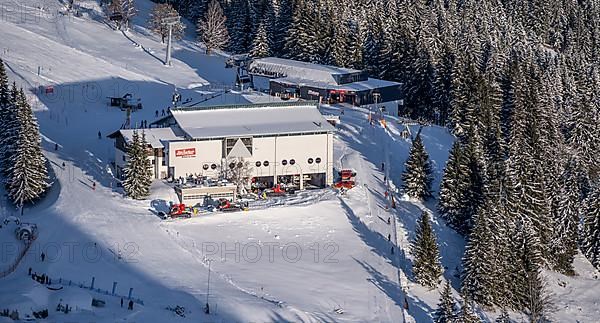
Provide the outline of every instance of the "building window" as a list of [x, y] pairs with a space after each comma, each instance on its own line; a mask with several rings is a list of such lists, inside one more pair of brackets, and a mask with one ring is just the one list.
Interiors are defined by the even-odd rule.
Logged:
[[321, 161], [321, 158], [319, 157], [318, 156], [315, 160], [315, 161], [318, 165]]
[[238, 162], [237, 167], [239, 169], [243, 168], [244, 164], [242, 162]]
[[229, 164], [229, 167], [230, 169], [234, 169], [236, 165], [233, 161], [232, 163]]
[[288, 162], [286, 161], [288, 160], [282, 160], [281, 164], [282, 162], [282, 165], [286, 166], [284, 165], [287, 165]]
[[259, 161], [258, 161], [255, 163], [256, 167], [260, 167], [261, 166], [261, 162]]
[[308, 164], [312, 164], [313, 162], [313, 158], [309, 158], [308, 160]]
[[228, 156], [238, 140], [241, 140], [250, 153], [252, 153], [252, 140], [251, 136], [246, 138], [227, 138], [225, 141], [226, 147], [226, 156]]
[[162, 166], [166, 166], [167, 164], [165, 159], [163, 159], [162, 162]]
[[217, 166], [216, 164], [212, 164], [211, 167], [212, 170], [214, 170], [218, 167]]
[[289, 163], [291, 164], [289, 165], [294, 165], [295, 164], [295, 160], [294, 159], [290, 159]]
[[269, 166], [269, 162], [268, 161], [264, 161], [263, 164], [263, 166], [268, 167]]
[[204, 170], [208, 170], [209, 169], [209, 165], [208, 164], [204, 164], [203, 167]]
[[152, 159], [151, 162], [152, 165], [155, 165], [155, 159]]

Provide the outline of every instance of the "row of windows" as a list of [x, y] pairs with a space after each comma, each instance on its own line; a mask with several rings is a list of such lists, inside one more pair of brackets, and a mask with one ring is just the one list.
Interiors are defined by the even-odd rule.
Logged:
[[[314, 159], [312, 158], [308, 158], [307, 162], [309, 163], [307, 164], [314, 164], [312, 163], [320, 164], [322, 160], [320, 159], [322, 158], [318, 157]], [[269, 161], [265, 161], [261, 163], [260, 161], [256, 161], [255, 165], [258, 167], [262, 166], [267, 167], [269, 166]], [[290, 159], [289, 162], [290, 165], [294, 165], [296, 163], [295, 159]], [[281, 164], [284, 166], [285, 166], [288, 164], [288, 160], [282, 160]]]

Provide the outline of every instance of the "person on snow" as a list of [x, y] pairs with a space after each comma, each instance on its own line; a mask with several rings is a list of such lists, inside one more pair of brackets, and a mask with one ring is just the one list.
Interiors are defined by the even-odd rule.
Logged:
[[102, 132], [98, 131], [98, 139], [101, 139], [101, 133]]
[[120, 301], [121, 309], [123, 306], [124, 301], [122, 297]]
[[162, 109], [162, 113], [161, 116], [165, 116], [165, 111], [166, 110]]
[[155, 112], [155, 116], [157, 119], [159, 115], [159, 111], [157, 109]]
[[56, 142], [55, 145], [54, 149], [55, 151], [58, 150], [58, 145]]
[[128, 310], [133, 310], [133, 302], [134, 301], [130, 300], [128, 306]]
[[96, 187], [96, 183], [94, 182], [92, 182], [92, 188], [94, 191]]
[[41, 256], [41, 260], [43, 263], [45, 259], [45, 255], [44, 252], [42, 252], [40, 258]]

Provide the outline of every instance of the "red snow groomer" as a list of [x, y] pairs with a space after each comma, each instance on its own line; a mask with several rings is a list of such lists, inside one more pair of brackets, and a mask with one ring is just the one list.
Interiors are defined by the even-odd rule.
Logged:
[[334, 185], [335, 188], [340, 189], [344, 188], [345, 189], [350, 189], [354, 187], [355, 183], [356, 171], [352, 169], [343, 169], [338, 172], [339, 178], [339, 179]]
[[193, 208], [192, 207], [188, 207], [187, 208], [185, 204], [173, 204], [169, 212], [169, 216], [172, 218], [190, 218], [193, 212]]
[[222, 212], [235, 212], [247, 209], [247, 204], [245, 203], [230, 202], [228, 199], [222, 198], [217, 202], [219, 203], [217, 209]]

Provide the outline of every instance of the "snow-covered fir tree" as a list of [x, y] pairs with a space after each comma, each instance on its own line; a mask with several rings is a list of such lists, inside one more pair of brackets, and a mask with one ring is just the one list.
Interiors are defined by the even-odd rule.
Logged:
[[404, 192], [410, 196], [416, 198], [428, 198], [431, 196], [432, 172], [432, 168], [430, 162], [428, 153], [426, 151], [419, 131], [416, 137], [413, 141], [409, 156], [406, 162], [404, 171], [402, 175], [403, 185]]
[[435, 323], [453, 323], [457, 322], [457, 310], [456, 303], [452, 295], [452, 289], [448, 280], [447, 279], [444, 288], [440, 295], [440, 300], [438, 304], [437, 308], [433, 316]]
[[[10, 146], [11, 130], [10, 132], [11, 119], [14, 119], [12, 95], [9, 87], [8, 78], [4, 64], [4, 63], [0, 58], [0, 173], [7, 175], [6, 174], [7, 157], [10, 155], [8, 149]], [[16, 85], [14, 89], [16, 92]]]
[[220, 5], [217, 0], [212, 0], [209, 4], [205, 16], [198, 21], [197, 30], [199, 40], [203, 42], [206, 47], [206, 53], [209, 54], [216, 50], [220, 50], [226, 47], [229, 41], [229, 37], [225, 22], [226, 22], [226, 18]]
[[124, 171], [125, 180], [123, 182], [123, 187], [127, 196], [136, 199], [142, 199], [148, 196], [150, 192], [149, 190], [152, 182], [152, 173], [150, 161], [147, 154], [148, 145], [143, 132], [141, 138], [140, 137], [137, 131], [133, 131], [132, 142], [128, 143], [127, 152], [127, 162]]
[[267, 35], [267, 30], [266, 23], [262, 22], [259, 26], [253, 42], [250, 54], [254, 58], [260, 58], [270, 56], [271, 52], [270, 53], [269, 41]]
[[502, 308], [501, 311], [500, 315], [498, 316], [494, 322], [497, 323], [514, 323], [513, 319], [512, 321], [507, 311], [506, 312], [506, 308]]
[[2, 141], [0, 147], [0, 164], [2, 172], [5, 178], [4, 182], [7, 184], [10, 176], [10, 168], [12, 164], [11, 159], [15, 152], [17, 139], [21, 128], [21, 123], [17, 117], [19, 97], [19, 91], [14, 81], [10, 90], [8, 102], [3, 108], [1, 117], [2, 121], [2, 130], [1, 137]]
[[15, 115], [17, 123], [14, 145], [10, 148], [11, 155], [9, 159], [10, 163], [8, 170], [7, 182], [8, 186], [8, 194], [12, 201], [18, 206], [37, 200], [48, 188], [48, 173], [46, 165], [46, 160], [42, 152], [41, 145], [41, 139], [37, 122], [32, 110], [22, 89], [18, 93], [15, 102]]
[[600, 269], [600, 185], [596, 185], [585, 201], [583, 209], [583, 222], [582, 243], [581, 247], [583, 252], [588, 259], [595, 267]]
[[473, 229], [469, 237], [463, 258], [463, 273], [461, 290], [463, 294], [469, 295], [470, 299], [486, 307], [491, 307], [496, 303], [495, 294], [499, 277], [495, 263], [496, 254], [495, 249], [493, 220], [497, 211], [490, 202], [482, 207], [476, 217]]
[[578, 168], [576, 160], [571, 158], [559, 180], [558, 203], [553, 225], [553, 236], [551, 244], [551, 250], [554, 269], [568, 275], [574, 275], [573, 260], [578, 251], [579, 227], [580, 220], [581, 200], [582, 200], [577, 169]]
[[[156, 34], [160, 36], [163, 43], [165, 42], [166, 37], [168, 37], [169, 29], [168, 25], [164, 23], [164, 18], [179, 17], [179, 15], [175, 9], [168, 3], [158, 3], [154, 5], [154, 6], [150, 14], [150, 17], [148, 21], [148, 25], [151, 30]], [[185, 28], [185, 24], [180, 21], [177, 23], [172, 25], [172, 35], [173, 39], [181, 39], [183, 36]]]
[[473, 302], [467, 297], [469, 296], [464, 296], [462, 302], [461, 300], [461, 305], [460, 310], [457, 316], [457, 322], [464, 323], [478, 323], [482, 322], [479, 316], [475, 312], [473, 306]]
[[285, 57], [297, 60], [309, 62], [318, 62], [322, 59], [319, 56], [320, 49], [318, 28], [321, 28], [318, 24], [318, 13], [313, 2], [306, 0], [297, 0], [293, 10], [292, 22], [286, 37], [284, 48]]
[[440, 260], [440, 255], [435, 235], [431, 226], [429, 214], [427, 212], [423, 212], [420, 218], [417, 222], [415, 233], [415, 239], [411, 244], [411, 253], [414, 257], [413, 266], [413, 273], [417, 282], [422, 285], [432, 288], [438, 285], [440, 281], [440, 277], [443, 271]]

